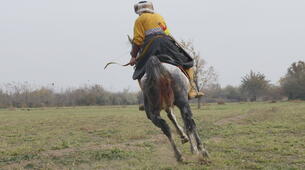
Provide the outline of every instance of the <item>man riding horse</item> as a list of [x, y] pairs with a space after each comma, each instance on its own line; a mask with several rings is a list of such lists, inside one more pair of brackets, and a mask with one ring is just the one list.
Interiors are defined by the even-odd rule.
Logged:
[[135, 66], [135, 71], [133, 75], [133, 80], [141, 79], [145, 72], [145, 65], [150, 56], [156, 56], [162, 62], [171, 64], [176, 66], [183, 70], [187, 75], [190, 81], [190, 89], [188, 94], [189, 98], [196, 98], [203, 95], [203, 93], [196, 90], [194, 80], [194, 73], [193, 68], [194, 62], [190, 55], [171, 37], [165, 21], [162, 16], [154, 12], [153, 3], [146, 1], [142, 1], [134, 5], [135, 13], [139, 15], [135, 22], [134, 29], [134, 36], [132, 42], [132, 46], [130, 64]]

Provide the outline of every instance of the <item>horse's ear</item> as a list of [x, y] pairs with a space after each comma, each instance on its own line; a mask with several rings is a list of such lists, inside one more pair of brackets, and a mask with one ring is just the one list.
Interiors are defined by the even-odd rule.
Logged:
[[131, 45], [132, 43], [132, 38], [127, 34], [128, 39], [130, 43]]

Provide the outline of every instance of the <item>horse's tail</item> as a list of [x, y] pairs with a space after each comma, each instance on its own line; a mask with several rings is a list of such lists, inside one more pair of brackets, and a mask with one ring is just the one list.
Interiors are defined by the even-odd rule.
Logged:
[[146, 65], [146, 80], [144, 84], [144, 94], [148, 97], [150, 102], [151, 101], [158, 102], [161, 109], [163, 108], [172, 106], [174, 101], [174, 95], [172, 87], [172, 81], [170, 73], [164, 67], [156, 56], [151, 56], [147, 62]]

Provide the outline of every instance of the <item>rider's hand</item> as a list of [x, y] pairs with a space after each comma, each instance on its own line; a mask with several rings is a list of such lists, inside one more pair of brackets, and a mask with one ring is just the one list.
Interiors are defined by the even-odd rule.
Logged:
[[136, 58], [135, 57], [131, 57], [130, 61], [129, 62], [132, 67], [136, 62]]

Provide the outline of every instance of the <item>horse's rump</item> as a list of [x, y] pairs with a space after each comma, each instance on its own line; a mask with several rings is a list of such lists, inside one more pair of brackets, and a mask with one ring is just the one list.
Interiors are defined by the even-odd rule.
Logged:
[[187, 78], [181, 70], [176, 66], [169, 64], [165, 63], [161, 63], [157, 57], [153, 56], [148, 60], [148, 62], [146, 65], [146, 72], [141, 81], [143, 88], [144, 95], [148, 95], [146, 96], [151, 99], [155, 102], [158, 102], [161, 107], [162, 105], [162, 108], [167, 108], [171, 106], [173, 106], [175, 94], [174, 96], [174, 89], [173, 89], [178, 80], [179, 84], [188, 87], [188, 80]]

